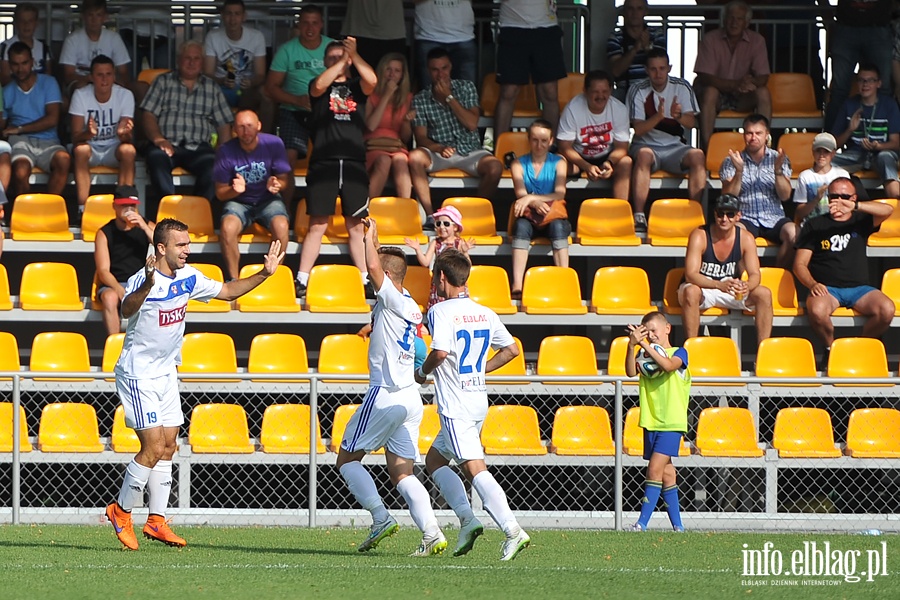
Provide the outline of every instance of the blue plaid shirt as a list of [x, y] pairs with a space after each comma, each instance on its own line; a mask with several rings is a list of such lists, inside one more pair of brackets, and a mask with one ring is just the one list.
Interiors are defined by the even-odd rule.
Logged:
[[[777, 222], [785, 217], [784, 210], [775, 190], [775, 160], [778, 152], [770, 148], [766, 148], [763, 159], [758, 164], [744, 151], [740, 152], [744, 162], [744, 168], [742, 174], [740, 194], [742, 219], [747, 221], [759, 227], [773, 228]], [[730, 158], [726, 157], [721, 166], [719, 174], [721, 181], [730, 180], [736, 175], [736, 170]], [[789, 159], [785, 157], [783, 168], [784, 175], [790, 179], [792, 173]]]

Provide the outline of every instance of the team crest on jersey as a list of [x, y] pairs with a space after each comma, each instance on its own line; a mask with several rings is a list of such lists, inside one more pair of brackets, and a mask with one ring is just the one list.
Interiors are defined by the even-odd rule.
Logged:
[[186, 293], [189, 293], [187, 288], [185, 284], [187, 280], [179, 280], [173, 282], [170, 286], [170, 296], [175, 296]]
[[183, 306], [169, 310], [159, 311], [159, 327], [165, 327], [177, 324], [184, 321], [187, 304], [183, 305]]

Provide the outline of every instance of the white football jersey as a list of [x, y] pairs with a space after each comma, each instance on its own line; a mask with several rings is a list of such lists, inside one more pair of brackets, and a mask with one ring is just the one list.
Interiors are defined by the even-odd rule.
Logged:
[[465, 296], [451, 299], [433, 305], [428, 314], [428, 326], [433, 335], [431, 349], [447, 352], [447, 357], [434, 371], [435, 391], [439, 414], [449, 418], [480, 421], [485, 418], [488, 408], [487, 388], [485, 379], [488, 345], [496, 350], [515, 344], [514, 339], [494, 312]]
[[[154, 274], [154, 286], [138, 311], [128, 319], [123, 348], [115, 368], [116, 373], [134, 379], [154, 378], [169, 373], [181, 363], [181, 350], [185, 326], [184, 322], [188, 298], [206, 302], [216, 297], [221, 291], [223, 283], [210, 279], [189, 264], [176, 271], [174, 277], [168, 277], [157, 270]], [[142, 286], [145, 280], [144, 268], [130, 277], [125, 287], [126, 297]]]
[[417, 303], [408, 293], [400, 293], [389, 278], [385, 276], [381, 287], [377, 292], [377, 299], [373, 313], [368, 357], [370, 381], [370, 386], [382, 386], [392, 391], [415, 385], [414, 368], [416, 326], [422, 321], [422, 315]]

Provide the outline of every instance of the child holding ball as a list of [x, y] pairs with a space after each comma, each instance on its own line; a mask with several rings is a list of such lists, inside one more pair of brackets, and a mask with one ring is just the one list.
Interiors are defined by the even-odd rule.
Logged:
[[[644, 431], [644, 459], [649, 461], [639, 520], [631, 527], [635, 531], [645, 531], [661, 495], [674, 531], [684, 532], [681, 519], [675, 469], [671, 458], [678, 455], [683, 436], [687, 430], [687, 413], [691, 380], [686, 349], [673, 347], [669, 340], [671, 325], [662, 313], [652, 311], [643, 317], [640, 325], [629, 325], [629, 337], [625, 363], [626, 374], [630, 377], [638, 376], [638, 362], [641, 358], [654, 360], [660, 368], [654, 373], [652, 369], [643, 368], [639, 378], [640, 424]], [[659, 353], [660, 346], [666, 353]], [[653, 373], [649, 378], [644, 372]]]

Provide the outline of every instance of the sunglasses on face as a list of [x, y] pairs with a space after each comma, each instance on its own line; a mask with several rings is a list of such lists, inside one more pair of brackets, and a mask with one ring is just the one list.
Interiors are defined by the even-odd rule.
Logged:
[[730, 210], [716, 210], [715, 213], [717, 217], [726, 217], [733, 220], [736, 216], [736, 211]]
[[854, 196], [851, 194], [831, 194], [830, 192], [829, 197], [830, 198], [845, 200], [849, 200]]
[[435, 226], [446, 227], [450, 227], [454, 224], [450, 221], [435, 221]]

